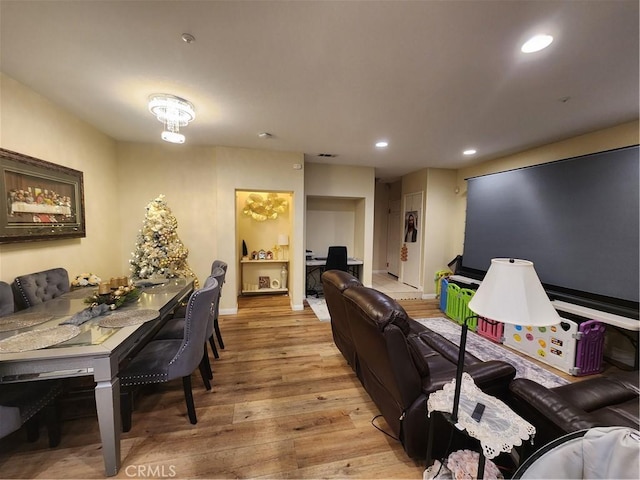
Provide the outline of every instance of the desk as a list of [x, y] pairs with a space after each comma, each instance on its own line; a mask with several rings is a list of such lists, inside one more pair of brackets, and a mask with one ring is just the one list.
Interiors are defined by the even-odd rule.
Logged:
[[[320, 276], [324, 270], [326, 263], [326, 258], [320, 259], [313, 258], [313, 259], [306, 259], [306, 286], [305, 290], [309, 295], [309, 292], [316, 292], [321, 291], [321, 281]], [[361, 260], [352, 257], [347, 260], [349, 272], [357, 278], [361, 279], [361, 266], [365, 263]]]
[[[66, 378], [93, 375], [96, 384], [95, 396], [106, 476], [116, 475], [121, 464], [120, 449], [121, 422], [120, 415], [120, 384], [117, 376], [122, 363], [146, 344], [168, 318], [173, 309], [193, 291], [193, 280], [177, 279], [155, 287], [144, 289], [140, 297], [134, 304], [121, 307], [118, 311], [133, 309], [154, 309], [160, 311], [157, 319], [141, 324], [119, 328], [105, 328], [98, 326], [99, 316], [80, 325], [81, 334], [65, 342], [45, 349], [15, 353], [0, 353], [0, 383], [7, 383], [54, 378]], [[30, 329], [54, 327], [87, 307], [83, 300], [94, 291], [89, 288], [82, 288], [22, 311], [26, 313], [47, 312], [53, 319]], [[14, 335], [16, 331], [0, 332], [0, 339]]]

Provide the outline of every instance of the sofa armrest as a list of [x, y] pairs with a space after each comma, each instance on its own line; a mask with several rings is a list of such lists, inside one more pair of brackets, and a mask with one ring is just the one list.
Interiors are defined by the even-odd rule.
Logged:
[[552, 389], [547, 388], [529, 379], [519, 378], [511, 382], [509, 404], [516, 412], [536, 427], [542, 435], [545, 443], [564, 434], [583, 429], [595, 427], [596, 423], [587, 412], [571, 404]]
[[[422, 387], [424, 392], [428, 394], [441, 388], [456, 377], [457, 363], [451, 361], [437, 349], [426, 339], [433, 337], [421, 335], [409, 335], [407, 338], [413, 361], [422, 379]], [[464, 370], [470, 374], [477, 386], [487, 393], [505, 399], [509, 384], [514, 377], [516, 372], [513, 366], [505, 362], [491, 360], [493, 361], [480, 362], [465, 366]]]
[[470, 374], [473, 379], [475, 384], [484, 392], [497, 397], [503, 400], [507, 398], [510, 383], [514, 379], [516, 372], [515, 368], [510, 364], [502, 361], [494, 360], [490, 360], [466, 366], [464, 370]]
[[[427, 330], [419, 333], [419, 337], [427, 344], [439, 353], [449, 361], [455, 364], [457, 364], [459, 353], [459, 347], [457, 345], [438, 333], [427, 328]], [[482, 361], [467, 351], [465, 354], [465, 366], [468, 366]]]

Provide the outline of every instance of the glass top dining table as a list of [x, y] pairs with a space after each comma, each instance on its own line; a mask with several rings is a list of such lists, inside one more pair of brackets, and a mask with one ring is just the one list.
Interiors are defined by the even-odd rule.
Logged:
[[[172, 279], [160, 284], [142, 288], [142, 293], [138, 299], [117, 309], [113, 314], [106, 314], [92, 318], [77, 326], [60, 326], [88, 307], [84, 300], [96, 290], [89, 287], [73, 290], [56, 298], [5, 317], [0, 317], [0, 383], [9, 383], [81, 376], [93, 376], [96, 383], [95, 396], [106, 475], [111, 476], [116, 475], [121, 465], [120, 450], [121, 421], [120, 416], [120, 388], [118, 373], [127, 360], [144, 346], [170, 317], [176, 306], [188, 298], [193, 289], [193, 279]], [[121, 327], [110, 326], [117, 323], [104, 320], [119, 317], [128, 317], [134, 320]], [[140, 318], [140, 323], [135, 321], [137, 314]], [[48, 342], [47, 335], [52, 335]]]

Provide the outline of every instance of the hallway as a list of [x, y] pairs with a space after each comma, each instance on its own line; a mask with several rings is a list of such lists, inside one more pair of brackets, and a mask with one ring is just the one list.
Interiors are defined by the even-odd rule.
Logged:
[[372, 287], [386, 294], [395, 299], [400, 299], [404, 300], [413, 299], [422, 299], [422, 293], [416, 288], [401, 282], [394, 276], [382, 271], [374, 271], [372, 277]]

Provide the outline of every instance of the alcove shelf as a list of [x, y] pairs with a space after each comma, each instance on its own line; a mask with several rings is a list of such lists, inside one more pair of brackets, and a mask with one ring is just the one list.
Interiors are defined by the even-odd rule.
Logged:
[[[243, 295], [266, 294], [288, 294], [288, 281], [289, 261], [281, 259], [255, 260], [243, 259], [240, 261], [241, 267], [241, 283], [242, 287], [241, 292]], [[287, 270], [287, 278], [283, 286], [282, 281], [281, 272], [283, 264]], [[261, 276], [263, 279], [263, 285], [261, 289], [260, 282]], [[264, 280], [266, 276], [268, 280]]]

